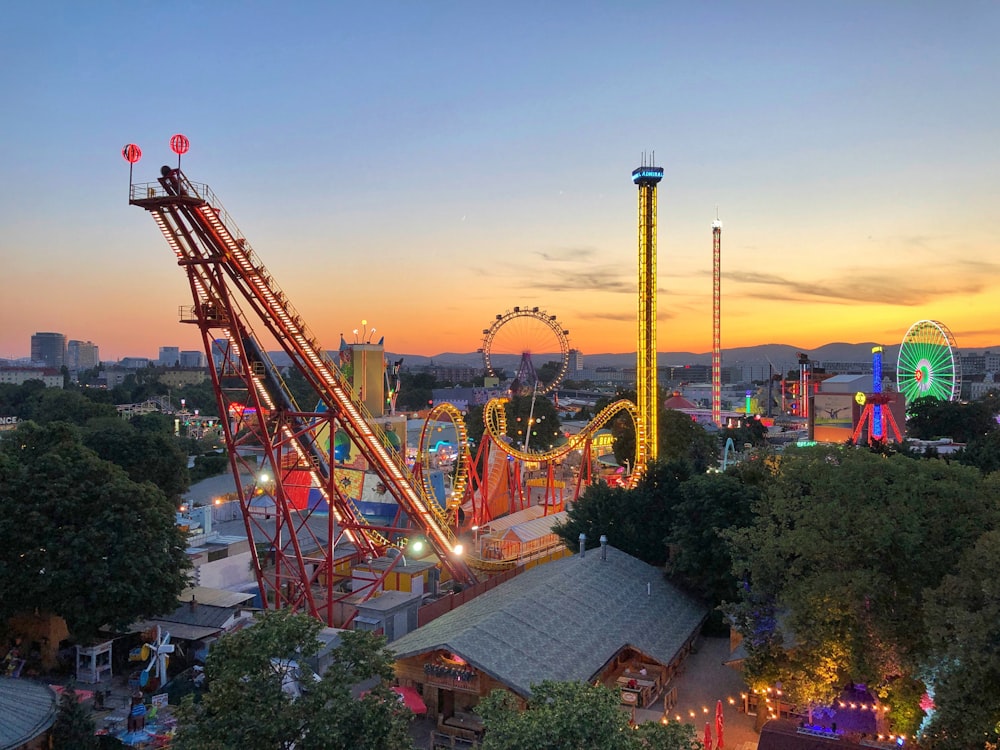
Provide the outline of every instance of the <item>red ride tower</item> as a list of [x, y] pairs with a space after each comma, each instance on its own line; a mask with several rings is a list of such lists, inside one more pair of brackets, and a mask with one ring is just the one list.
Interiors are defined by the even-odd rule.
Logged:
[[721, 410], [721, 238], [722, 224], [718, 217], [712, 224], [713, 244], [713, 340], [712, 363], [712, 422], [718, 426], [722, 427]]

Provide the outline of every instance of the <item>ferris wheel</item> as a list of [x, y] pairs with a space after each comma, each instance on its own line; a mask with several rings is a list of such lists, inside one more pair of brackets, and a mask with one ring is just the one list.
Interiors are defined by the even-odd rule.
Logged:
[[908, 404], [918, 398], [931, 397], [941, 400], [954, 401], [959, 398], [961, 387], [961, 368], [955, 352], [956, 344], [951, 332], [941, 322], [930, 320], [921, 320], [911, 326], [904, 337], [899, 350], [897, 368], [898, 390], [903, 393]]
[[[514, 307], [513, 309], [498, 315], [491, 326], [483, 330], [484, 337], [481, 351], [488, 375], [493, 376], [502, 368], [517, 368], [511, 391], [520, 394], [544, 394], [553, 391], [567, 374], [569, 360], [569, 331], [562, 328], [555, 317], [537, 307]], [[538, 368], [554, 360], [558, 366], [555, 376], [539, 376]]]

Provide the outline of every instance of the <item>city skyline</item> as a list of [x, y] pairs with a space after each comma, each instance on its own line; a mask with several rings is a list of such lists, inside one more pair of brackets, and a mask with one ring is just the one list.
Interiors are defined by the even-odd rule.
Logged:
[[26, 357], [32, 333], [52, 330], [100, 345], [102, 359], [155, 355], [159, 346], [201, 349], [196, 328], [179, 324], [177, 309], [191, 301], [186, 278], [150, 218], [127, 204], [128, 168], [119, 151], [129, 141], [144, 149], [132, 179], [153, 182], [161, 164], [176, 163], [166, 142], [178, 131], [192, 139], [182, 165], [190, 179], [210, 185], [319, 340], [331, 348], [365, 319], [385, 337], [386, 350], [425, 355], [475, 351], [494, 316], [517, 305], [542, 305], [570, 329], [570, 345], [586, 353], [634, 352], [637, 297], [636, 193], [630, 175], [646, 153], [666, 172], [659, 188], [659, 351], [712, 351], [712, 225], [718, 209], [722, 230], [722, 350], [777, 342], [809, 349], [832, 341], [898, 343], [912, 323], [925, 317], [945, 322], [963, 350], [1000, 341], [993, 301], [1000, 290], [1000, 264], [991, 259], [996, 232], [987, 220], [997, 199], [996, 97], [984, 96], [999, 59], [1000, 5], [842, 2], [831, 7], [769, 2], [680, 6], [551, 3], [542, 8], [516, 3], [497, 8], [389, 3], [366, 7], [305, 3], [294, 6], [217, 4], [199, 10], [197, 23], [170, 7], [108, 4], [97, 7], [18, 6], [9, 10], [0, 84], [13, 113], [0, 124], [0, 148], [7, 178], [0, 187], [0, 247], [7, 282], [0, 306], [0, 358]]

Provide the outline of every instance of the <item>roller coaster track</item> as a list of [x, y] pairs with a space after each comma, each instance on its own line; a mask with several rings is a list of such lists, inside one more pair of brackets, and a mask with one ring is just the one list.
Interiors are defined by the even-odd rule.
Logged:
[[[251, 361], [246, 352], [247, 342], [257, 340], [236, 300], [242, 300], [276, 340], [325, 405], [330, 418], [347, 434], [411, 521], [420, 530], [453, 577], [465, 583], [475, 583], [475, 574], [462, 558], [444, 510], [423, 491], [341, 372], [322, 348], [208, 186], [189, 181], [181, 171], [164, 167], [158, 182], [132, 186], [131, 203], [149, 211], [191, 282], [195, 313], [210, 355], [212, 341], [207, 329], [222, 329], [232, 345], [240, 346], [241, 365], [250, 371], [243, 378], [256, 400], [286, 413], [296, 408], [290, 399], [275, 399], [271, 391], [286, 392], [259, 350]], [[332, 487], [329, 464], [315, 443], [315, 430], [309, 429], [304, 413], [294, 411], [290, 422], [279, 430], [286, 443], [307, 464], [320, 487]], [[351, 540], [362, 549], [382, 553], [389, 540], [367, 525], [355, 506], [336, 487], [330, 501], [331, 513], [350, 530]], [[302, 563], [303, 588], [310, 578]]]
[[555, 461], [566, 456], [571, 452], [581, 447], [621, 412], [627, 413], [633, 420], [637, 427], [640, 419], [638, 410], [635, 404], [625, 399], [614, 402], [605, 407], [578, 433], [569, 437], [566, 443], [555, 448], [545, 451], [524, 451], [506, 441], [507, 426], [505, 404], [510, 400], [505, 398], [490, 399], [484, 408], [484, 420], [487, 433], [501, 451], [519, 460], [539, 462]]
[[434, 491], [430, 484], [429, 463], [429, 446], [432, 431], [437, 421], [443, 416], [448, 418], [454, 426], [457, 440], [457, 464], [453, 477], [453, 500], [449, 500], [446, 506], [449, 510], [456, 504], [461, 504], [469, 474], [470, 457], [468, 447], [468, 435], [461, 411], [451, 404], [445, 402], [434, 406], [426, 418], [419, 437], [417, 463], [421, 468], [420, 477], [425, 496], [434, 497]]

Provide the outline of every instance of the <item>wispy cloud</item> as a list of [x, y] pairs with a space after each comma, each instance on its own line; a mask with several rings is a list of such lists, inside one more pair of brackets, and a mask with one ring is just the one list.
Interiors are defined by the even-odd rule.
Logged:
[[898, 273], [861, 271], [844, 275], [838, 278], [816, 281], [805, 281], [770, 273], [739, 271], [724, 273], [722, 280], [739, 283], [739, 296], [748, 298], [787, 301], [813, 301], [820, 300], [833, 304], [847, 304], [862, 302], [907, 306], [927, 304], [933, 300], [958, 294], [976, 294], [987, 288], [989, 277], [1000, 275], [1000, 264], [980, 263], [980, 269], [965, 268], [955, 273], [945, 269], [931, 280], [908, 279], [904, 270]]
[[580, 248], [561, 248], [544, 251], [538, 251], [533, 253], [546, 261], [557, 263], [567, 263], [578, 262], [595, 256], [597, 252], [596, 248], [585, 247]]

